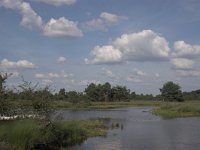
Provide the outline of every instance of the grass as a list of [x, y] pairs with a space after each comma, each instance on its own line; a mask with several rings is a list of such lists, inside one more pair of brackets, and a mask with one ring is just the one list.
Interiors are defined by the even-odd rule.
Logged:
[[[148, 100], [150, 101], [135, 100], [137, 101], [123, 102], [101, 102], [81, 103], [75, 104], [65, 101], [52, 101], [50, 107], [56, 109], [62, 108], [69, 109], [73, 109], [77, 110], [82, 109], [110, 109], [127, 107], [142, 106], [152, 106], [156, 107], [152, 112], [153, 114], [162, 116], [167, 117], [185, 117], [200, 116], [200, 101], [193, 101], [177, 102], [173, 102], [153, 101]], [[28, 106], [29, 104], [26, 102], [25, 104]]]
[[137, 106], [158, 106], [163, 102], [157, 101], [138, 101], [122, 102], [92, 102], [88, 104], [84, 103], [73, 104], [68, 102], [62, 101], [56, 101], [52, 103], [52, 107], [54, 108], [58, 108], [75, 109], [110, 109], [126, 107]]
[[198, 101], [187, 101], [185, 102], [163, 102], [163, 104], [159, 107], [153, 110], [152, 113], [156, 115], [159, 115], [165, 117], [191, 117], [200, 116], [200, 102]]
[[83, 141], [89, 137], [98, 136], [102, 136], [106, 135], [107, 128], [102, 121], [98, 120], [74, 121], [66, 122], [68, 121], [62, 121], [50, 123], [44, 122], [40, 120], [26, 119], [22, 120], [4, 121], [0, 121], [0, 147], [6, 150], [7, 149], [9, 150], [14, 149], [18, 150], [41, 149], [59, 149], [59, 148], [83, 142]]

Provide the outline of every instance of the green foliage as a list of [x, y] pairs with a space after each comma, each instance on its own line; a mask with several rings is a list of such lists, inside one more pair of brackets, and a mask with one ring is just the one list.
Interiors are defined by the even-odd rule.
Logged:
[[170, 81], [166, 83], [165, 83], [161, 89], [160, 90], [162, 98], [163, 96], [164, 101], [183, 101], [182, 93], [181, 88], [178, 84], [176, 84], [171, 81]]
[[103, 84], [99, 84], [97, 85], [93, 83], [90, 84], [85, 90], [85, 92], [90, 100], [93, 101], [99, 101], [103, 102], [112, 101], [119, 101], [123, 100], [124, 101], [129, 100], [130, 92], [131, 91], [124, 86], [119, 86], [111, 87], [110, 83], [106, 82], [108, 83]]
[[171, 102], [163, 103], [160, 107], [153, 110], [153, 114], [160, 115], [164, 117], [189, 117], [200, 116], [200, 107], [199, 102], [194, 102], [196, 101], [188, 102], [190, 101], [182, 103], [175, 102]]
[[5, 83], [8, 78], [10, 75], [6, 73], [4, 74], [0, 73], [0, 115], [7, 115], [9, 114], [10, 106], [8, 102], [6, 100], [6, 88]]
[[33, 149], [58, 149], [64, 146], [67, 146], [76, 144], [84, 141], [86, 138], [94, 136], [101, 136], [106, 134], [107, 127], [105, 126], [103, 122], [98, 120], [78, 121], [65, 122], [67, 121], [52, 122], [54, 123], [48, 122], [39, 121], [35, 120], [28, 119], [24, 120], [6, 121], [0, 123], [0, 146], [9, 147], [12, 149], [28, 150]]
[[200, 90], [194, 90], [196, 91], [187, 92], [183, 92], [183, 95], [184, 99], [189, 100], [200, 100]]

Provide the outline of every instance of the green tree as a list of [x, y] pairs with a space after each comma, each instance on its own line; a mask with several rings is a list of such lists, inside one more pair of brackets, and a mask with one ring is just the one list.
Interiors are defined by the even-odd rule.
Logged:
[[101, 95], [101, 101], [109, 101], [111, 96], [111, 87], [110, 83], [106, 82], [105, 84], [101, 85], [99, 90], [100, 90], [102, 94]]
[[97, 101], [99, 96], [98, 93], [97, 87], [96, 84], [92, 83], [90, 84], [85, 88], [85, 92], [87, 95], [90, 101]]
[[74, 91], [70, 91], [66, 93], [67, 96], [69, 101], [75, 104], [76, 104], [80, 101], [79, 97], [80, 99], [80, 94], [78, 92]]
[[59, 91], [58, 95], [58, 99], [61, 100], [65, 100], [67, 97], [66, 93], [65, 88], [61, 88]]
[[116, 85], [118, 86], [113, 87], [111, 91], [111, 97], [112, 101], [118, 101], [116, 100], [121, 101], [123, 101], [121, 100], [125, 101], [129, 100], [130, 96], [130, 92], [129, 88], [128, 90], [126, 86], [122, 86]]
[[35, 114], [36, 112], [36, 114], [44, 117], [49, 119], [50, 112], [52, 111], [50, 107], [50, 100], [51, 100], [53, 96], [48, 86], [47, 86], [43, 88], [34, 92], [34, 94], [33, 94], [35, 98], [32, 101], [32, 107]]
[[162, 95], [164, 101], [183, 101], [183, 98], [181, 88], [178, 84], [176, 84], [171, 81], [167, 82], [166, 82], [160, 90], [161, 94], [161, 97]]
[[0, 114], [3, 115], [7, 115], [8, 113], [9, 108], [8, 101], [7, 102], [5, 96], [6, 94], [6, 88], [5, 83], [9, 76], [7, 73], [3, 74], [1, 72], [0, 77]]

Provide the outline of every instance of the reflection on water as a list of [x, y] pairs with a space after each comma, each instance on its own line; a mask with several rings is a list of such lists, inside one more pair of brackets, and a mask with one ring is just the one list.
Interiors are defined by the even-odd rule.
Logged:
[[109, 130], [106, 137], [100, 137], [90, 138], [80, 145], [68, 148], [66, 149], [73, 150], [200, 150], [200, 126], [200, 118], [184, 118], [168, 119], [164, 119], [160, 117], [152, 115], [150, 112], [152, 108], [150, 107], [129, 107], [131, 108], [126, 108], [110, 110], [103, 110], [81, 111], [58, 111], [63, 114], [64, 119], [69, 120], [96, 119], [94, 118], [112, 118], [109, 122], [112, 129]]

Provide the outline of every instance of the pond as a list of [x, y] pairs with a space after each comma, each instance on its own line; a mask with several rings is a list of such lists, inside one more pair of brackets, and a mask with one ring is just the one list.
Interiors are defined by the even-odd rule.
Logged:
[[116, 109], [104, 110], [77, 111], [64, 110], [58, 111], [63, 114], [64, 119], [69, 120], [81, 120], [85, 119], [106, 118], [111, 118], [110, 123], [115, 122], [119, 124], [119, 128], [110, 129], [106, 137], [98, 137], [90, 138], [80, 145], [75, 145], [77, 146], [67, 148], [67, 150], [200, 150], [200, 118], [196, 117], [186, 118], [164, 118], [157, 116], [151, 114], [152, 107], [131, 107], [127, 108]]

